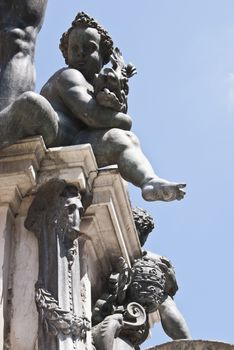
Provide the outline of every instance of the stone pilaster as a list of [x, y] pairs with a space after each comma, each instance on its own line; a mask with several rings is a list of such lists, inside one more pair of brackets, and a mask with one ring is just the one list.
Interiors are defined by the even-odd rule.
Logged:
[[[24, 305], [23, 301], [28, 298], [28, 291], [30, 294], [30, 286], [23, 288], [21, 285], [23, 281], [27, 281], [27, 275], [29, 268], [33, 270], [33, 266], [30, 266], [27, 253], [34, 249], [31, 243], [31, 237], [25, 237], [25, 242], [24, 247], [19, 243], [23, 241], [20, 237], [22, 233], [19, 218], [19, 214], [23, 198], [32, 187], [36, 185], [36, 175], [39, 168], [39, 164], [45, 153], [45, 148], [41, 138], [27, 140], [27, 144], [20, 142], [0, 152], [0, 250], [1, 248], [0, 258], [0, 348], [9, 349], [11, 338], [17, 336], [17, 329], [22, 324], [23, 316], [28, 308], [23, 310]], [[18, 321], [16, 326], [13, 332], [14, 318], [17, 314], [15, 307], [18, 302], [17, 312], [22, 307], [21, 317]], [[27, 323], [25, 323], [25, 331], [20, 330], [22, 338], [25, 334], [28, 334]], [[34, 257], [34, 265], [37, 263]], [[18, 276], [16, 284], [15, 276]], [[22, 248], [24, 257], [22, 259]], [[23, 298], [19, 297], [23, 294]]]

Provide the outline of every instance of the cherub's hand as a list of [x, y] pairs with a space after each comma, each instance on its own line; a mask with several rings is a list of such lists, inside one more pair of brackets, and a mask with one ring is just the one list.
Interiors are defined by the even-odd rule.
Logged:
[[186, 185], [182, 183], [178, 183], [170, 182], [166, 180], [159, 178], [153, 178], [144, 184], [142, 188], [142, 194], [144, 199], [148, 201], [153, 201], [157, 200], [166, 201], [180, 200], [184, 198], [185, 192], [183, 189], [187, 186]]

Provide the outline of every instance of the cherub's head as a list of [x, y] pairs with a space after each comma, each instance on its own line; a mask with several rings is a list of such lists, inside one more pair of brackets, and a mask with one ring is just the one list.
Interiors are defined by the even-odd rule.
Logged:
[[60, 48], [67, 64], [72, 68], [78, 69], [84, 75], [87, 80], [93, 80], [94, 74], [99, 73], [104, 64], [108, 63], [113, 50], [113, 42], [107, 31], [92, 18], [83, 12], [79, 12], [72, 24], [72, 25], [62, 36], [60, 42]]
[[151, 233], [155, 226], [154, 223], [153, 217], [145, 210], [138, 207], [132, 209], [132, 212], [135, 224], [138, 234], [141, 245], [142, 246], [144, 245], [148, 237], [149, 233]]

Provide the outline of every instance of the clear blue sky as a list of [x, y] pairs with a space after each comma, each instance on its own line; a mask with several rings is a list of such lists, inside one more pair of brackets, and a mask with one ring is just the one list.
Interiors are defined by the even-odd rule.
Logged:
[[[133, 129], [140, 139], [143, 150], [160, 176], [175, 181], [183, 181], [187, 183], [187, 196], [182, 202], [164, 203], [146, 203], [141, 198], [140, 191], [130, 185], [130, 193], [133, 205], [147, 209], [156, 220], [156, 228], [148, 241], [146, 248], [169, 257], [176, 267], [176, 274], [180, 288], [175, 299], [177, 304], [187, 320], [194, 339], [207, 339], [220, 340], [234, 343], [233, 319], [234, 311], [233, 291], [234, 287], [234, 214], [233, 204], [234, 192], [234, 8], [234, 0], [147, 0], [143, 1], [109, 0], [94, 1], [88, 0], [48, 0], [49, 4], [46, 15], [44, 25], [38, 40], [36, 61], [38, 78], [37, 91], [55, 71], [65, 65], [58, 49], [58, 44], [61, 33], [66, 30], [78, 11], [86, 11], [107, 28], [115, 43], [123, 52], [126, 62], [131, 61], [137, 66], [138, 73], [130, 82], [129, 113], [134, 121]], [[146, 342], [142, 348], [168, 341], [159, 324], [154, 327], [152, 339]]]

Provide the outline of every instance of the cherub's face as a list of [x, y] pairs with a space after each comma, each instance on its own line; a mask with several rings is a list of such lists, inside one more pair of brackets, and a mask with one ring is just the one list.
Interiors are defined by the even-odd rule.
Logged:
[[100, 45], [101, 37], [97, 30], [93, 28], [78, 28], [73, 29], [69, 35], [68, 50], [68, 63], [69, 67], [74, 68], [80, 71], [89, 82], [92, 83], [95, 74], [100, 72], [103, 65], [103, 59], [102, 55], [100, 51]]

